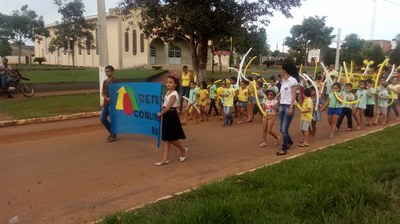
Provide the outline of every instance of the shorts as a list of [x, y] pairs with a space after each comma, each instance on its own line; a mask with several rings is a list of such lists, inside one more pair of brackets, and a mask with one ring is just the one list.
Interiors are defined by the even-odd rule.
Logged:
[[255, 104], [256, 102], [256, 100], [254, 96], [249, 96], [249, 99], [250, 103]]
[[364, 116], [367, 117], [374, 117], [374, 105], [366, 105], [366, 109], [364, 111]]
[[303, 131], [308, 131], [311, 123], [311, 121], [301, 120], [300, 123], [300, 129]]
[[253, 108], [252, 113], [253, 115], [257, 114], [257, 113], [261, 115], [261, 113], [260, 109], [257, 104], [253, 104]]
[[341, 112], [342, 108], [328, 108], [328, 113], [327, 111], [328, 115], [336, 115], [340, 116], [341, 114]]
[[375, 114], [379, 114], [385, 116], [387, 115], [387, 107], [383, 107], [379, 106], [380, 107], [376, 107]]
[[247, 100], [246, 102], [242, 101], [238, 101], [236, 104], [236, 106], [241, 107], [246, 107], [247, 105]]
[[313, 112], [313, 116], [312, 120], [315, 121], [322, 121], [321, 112], [322, 111], [318, 110]]

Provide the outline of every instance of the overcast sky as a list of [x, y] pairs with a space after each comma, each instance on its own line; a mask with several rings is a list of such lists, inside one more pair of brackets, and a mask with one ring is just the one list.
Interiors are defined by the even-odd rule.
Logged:
[[[317, 15], [321, 17], [327, 16], [326, 25], [334, 27], [334, 34], [337, 34], [338, 28], [341, 28], [342, 38], [351, 33], [356, 33], [363, 39], [370, 40], [373, 9], [373, 0], [304, 0], [300, 8], [296, 8], [291, 11], [293, 18], [289, 19], [276, 12], [274, 18], [270, 18], [271, 23], [267, 28], [268, 42], [271, 46], [271, 50], [276, 50], [277, 43], [281, 52], [282, 50], [282, 43], [285, 37], [290, 36], [290, 30], [293, 25], [300, 24], [304, 18]], [[400, 0], [376, 0], [377, 2], [374, 33], [372, 39], [379, 39], [392, 40], [400, 31]], [[58, 7], [53, 4], [53, 0], [1, 0], [0, 8], [3, 14], [9, 14], [16, 9], [20, 9], [22, 5], [28, 4], [30, 9], [34, 10], [38, 15], [42, 15], [46, 24], [52, 23], [61, 18], [57, 11]], [[97, 15], [97, 0], [83, 0], [86, 10], [86, 15]], [[115, 7], [120, 0], [105, 0], [106, 4], [106, 10]]]

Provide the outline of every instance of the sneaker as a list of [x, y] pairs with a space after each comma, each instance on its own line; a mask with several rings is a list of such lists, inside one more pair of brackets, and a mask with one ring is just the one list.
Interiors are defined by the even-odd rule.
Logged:
[[108, 143], [116, 141], [116, 137], [114, 136], [109, 136], [107, 140], [107, 144]]

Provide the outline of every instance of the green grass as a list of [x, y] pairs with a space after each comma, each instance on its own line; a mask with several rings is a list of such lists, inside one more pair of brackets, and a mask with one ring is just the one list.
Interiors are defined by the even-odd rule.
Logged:
[[76, 113], [83, 112], [100, 111], [99, 100], [99, 93], [93, 93], [91, 94], [79, 94], [59, 96], [52, 96], [40, 97], [28, 98], [20, 100], [14, 101], [0, 101], [0, 110], [7, 113], [14, 118], [17, 119], [33, 118]]
[[123, 223], [247, 223], [364, 223], [400, 223], [400, 158], [398, 138], [400, 131], [400, 125], [386, 129], [386, 130], [347, 142], [291, 160], [286, 161], [240, 176], [233, 176], [222, 181], [203, 186], [196, 190], [169, 200], [162, 201], [128, 213], [121, 212], [107, 217], [102, 223], [112, 224]]

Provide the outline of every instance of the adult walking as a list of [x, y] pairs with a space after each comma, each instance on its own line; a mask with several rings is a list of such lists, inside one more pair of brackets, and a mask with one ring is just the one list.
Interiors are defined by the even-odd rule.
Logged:
[[108, 143], [116, 141], [116, 134], [113, 134], [111, 130], [111, 124], [108, 118], [109, 118], [110, 112], [110, 108], [109, 108], [111, 100], [109, 96], [108, 86], [111, 82], [112, 83], [116, 82], [116, 79], [114, 77], [114, 67], [110, 65], [109, 65], [105, 67], [105, 73], [107, 77], [107, 79], [103, 81], [102, 93], [101, 93], [104, 99], [103, 104], [102, 112], [100, 117], [100, 121], [104, 126], [107, 130], [109, 134], [107, 141]]
[[298, 88], [298, 80], [299, 78], [298, 71], [295, 65], [293, 64], [284, 63], [282, 66], [281, 75], [282, 79], [279, 100], [279, 111], [280, 127], [280, 131], [283, 137], [283, 142], [281, 150], [276, 153], [276, 155], [283, 155], [287, 154], [287, 151], [293, 143], [293, 141], [289, 134], [289, 129], [295, 110], [295, 106], [296, 92]]

